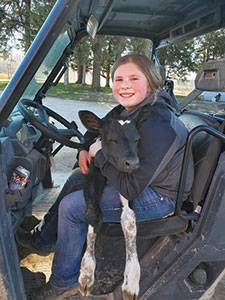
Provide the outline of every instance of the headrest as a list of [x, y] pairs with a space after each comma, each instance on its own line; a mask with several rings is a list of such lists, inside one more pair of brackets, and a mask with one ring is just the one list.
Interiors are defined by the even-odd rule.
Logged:
[[[218, 130], [220, 125], [220, 123], [213, 118], [213, 117], [200, 112], [192, 111], [184, 111], [178, 118], [182, 121], [189, 132], [194, 128], [200, 125], [204, 125]], [[195, 153], [199, 148], [210, 136], [208, 133], [204, 132], [199, 132], [194, 138], [192, 146], [193, 152], [195, 157]]]

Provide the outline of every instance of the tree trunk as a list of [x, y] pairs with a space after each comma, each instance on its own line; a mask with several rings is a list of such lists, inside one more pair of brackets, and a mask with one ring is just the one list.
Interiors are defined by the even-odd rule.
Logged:
[[145, 55], [149, 58], [151, 58], [151, 57], [152, 53], [151, 55], [152, 49], [152, 42], [149, 40], [146, 41]]
[[125, 47], [126, 41], [127, 40], [123, 37], [117, 37], [117, 49], [115, 59], [116, 60], [121, 57], [121, 55]]
[[105, 87], [110, 87], [110, 65], [108, 64], [106, 72], [106, 83]]
[[99, 91], [101, 90], [100, 83], [100, 78], [101, 60], [101, 43], [99, 37], [94, 44], [93, 42], [92, 51], [93, 49], [93, 57], [94, 55], [93, 62], [93, 70], [92, 85], [91, 90], [95, 91]]
[[77, 71], [78, 77], [76, 83], [77, 84], [82, 84], [83, 72], [83, 65], [78, 65]]
[[65, 72], [64, 75], [64, 86], [68, 86], [69, 84], [69, 67], [68, 67]]
[[93, 70], [92, 85], [91, 90], [94, 91], [101, 91], [100, 82], [100, 70], [101, 66], [100, 62], [98, 62], [94, 61], [93, 66]]
[[86, 84], [86, 64], [81, 65], [83, 66], [82, 71], [82, 86], [85, 86]]

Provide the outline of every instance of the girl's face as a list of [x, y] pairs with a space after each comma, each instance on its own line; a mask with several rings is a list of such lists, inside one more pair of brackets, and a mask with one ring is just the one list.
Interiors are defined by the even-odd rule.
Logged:
[[114, 75], [113, 88], [112, 86], [113, 93], [115, 100], [128, 110], [133, 110], [137, 105], [143, 101], [152, 90], [149, 86], [147, 79], [143, 72], [139, 69], [137, 65], [133, 63], [127, 63], [118, 67], [115, 72]]

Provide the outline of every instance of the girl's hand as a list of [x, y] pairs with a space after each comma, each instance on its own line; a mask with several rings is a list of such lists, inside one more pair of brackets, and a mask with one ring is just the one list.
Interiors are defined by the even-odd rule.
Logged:
[[89, 159], [91, 159], [91, 157], [95, 157], [96, 153], [101, 149], [102, 149], [102, 144], [100, 139], [97, 139], [89, 148]]
[[88, 173], [88, 169], [89, 157], [89, 153], [85, 150], [81, 150], [79, 153], [78, 162], [80, 169], [82, 173], [83, 175], [84, 173], [84, 175]]

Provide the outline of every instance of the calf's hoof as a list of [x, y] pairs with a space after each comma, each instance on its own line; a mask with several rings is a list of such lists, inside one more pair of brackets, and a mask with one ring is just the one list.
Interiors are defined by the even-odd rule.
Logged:
[[138, 295], [137, 294], [133, 294], [129, 291], [125, 290], [122, 291], [123, 296], [123, 300], [137, 300], [138, 299]]
[[88, 296], [90, 295], [93, 288], [93, 285], [94, 283], [91, 277], [89, 276], [84, 276], [80, 278], [79, 279], [79, 291], [82, 296]]

